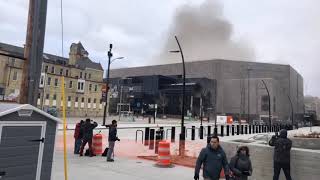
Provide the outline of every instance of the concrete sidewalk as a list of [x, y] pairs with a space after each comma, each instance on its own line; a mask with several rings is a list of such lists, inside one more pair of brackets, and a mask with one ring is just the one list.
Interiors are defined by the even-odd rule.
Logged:
[[[106, 158], [101, 156], [91, 157], [79, 157], [78, 155], [68, 154], [68, 179], [85, 180], [104, 180], [108, 179], [125, 180], [168, 180], [189, 180], [193, 179], [194, 173], [194, 169], [180, 166], [175, 166], [171, 168], [160, 168], [155, 166], [155, 162], [137, 159], [119, 158], [115, 157], [115, 162], [106, 162]], [[64, 172], [63, 151], [56, 151], [54, 160], [52, 176], [52, 180], [60, 180], [64, 179]]]

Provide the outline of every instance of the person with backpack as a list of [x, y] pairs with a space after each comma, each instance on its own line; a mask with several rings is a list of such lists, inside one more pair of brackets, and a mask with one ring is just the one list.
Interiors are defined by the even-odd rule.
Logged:
[[74, 154], [79, 154], [80, 150], [81, 142], [82, 144], [83, 130], [82, 132], [81, 126], [83, 125], [84, 121], [82, 120], [78, 123], [77, 123], [75, 128], [74, 135], [75, 142], [74, 149]]
[[116, 141], [120, 141], [120, 140], [117, 136], [117, 122], [116, 120], [112, 120], [112, 124], [110, 125], [106, 125], [107, 128], [109, 128], [109, 134], [108, 139], [109, 145], [107, 155], [107, 162], [114, 162], [114, 159], [111, 158], [111, 156], [114, 152], [114, 148], [115, 144]]
[[89, 149], [89, 156], [91, 157], [93, 156], [92, 151], [92, 145], [93, 129], [95, 129], [98, 125], [98, 124], [92, 120], [91, 120], [88, 118], [82, 126], [83, 134], [82, 144], [80, 150], [80, 156], [83, 156], [83, 151], [86, 144], [88, 143]]
[[287, 130], [284, 129], [280, 130], [280, 134], [279, 136], [277, 132], [276, 135], [272, 136], [271, 140], [269, 141], [269, 145], [275, 147], [274, 150], [274, 173], [273, 180], [279, 180], [279, 177], [281, 169], [283, 169], [286, 179], [287, 180], [292, 180], [290, 173], [290, 153], [292, 145], [292, 141], [291, 140], [287, 138]]
[[229, 165], [232, 176], [234, 180], [248, 180], [248, 176], [251, 176], [252, 174], [252, 166], [251, 161], [249, 157], [249, 148], [246, 146], [243, 146], [239, 147], [235, 156], [231, 158]]
[[217, 136], [213, 136], [210, 138], [210, 142], [206, 147], [202, 149], [197, 159], [196, 164], [195, 171], [194, 180], [199, 180], [199, 174], [201, 166], [203, 165], [203, 176], [204, 180], [219, 180], [221, 171], [223, 167], [225, 174], [227, 180], [229, 176], [229, 169], [227, 160], [225, 152], [219, 144], [219, 139]]

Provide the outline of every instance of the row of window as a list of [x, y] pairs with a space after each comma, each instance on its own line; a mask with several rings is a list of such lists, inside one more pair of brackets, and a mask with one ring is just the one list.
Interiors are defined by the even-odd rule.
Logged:
[[[83, 91], [84, 91], [84, 83], [85, 85], [84, 81], [79, 81], [77, 85], [77, 89]], [[98, 84], [94, 85], [94, 88], [93, 88], [93, 84], [89, 84], [89, 88], [88, 86], [89, 91], [92, 91], [94, 89], [94, 91], [97, 92], [98, 90]], [[46, 84], [49, 86], [51, 85], [52, 78], [48, 76]], [[68, 86], [69, 89], [73, 88], [73, 82], [74, 81], [70, 80]], [[55, 78], [54, 81], [54, 86], [58, 86], [59, 79], [57, 78]], [[44, 76], [41, 76], [40, 83], [40, 85], [44, 85]]]
[[[50, 94], [46, 94], [45, 99], [48, 100], [49, 100], [50, 96]], [[72, 97], [70, 96], [68, 96], [67, 99], [67, 101], [72, 101]], [[57, 96], [55, 93], [53, 96], [53, 100], [57, 100]], [[80, 99], [83, 104], [85, 102], [85, 98], [83, 97]], [[75, 97], [74, 100], [75, 98], [75, 102], [79, 102], [79, 97]], [[97, 103], [97, 99], [95, 98], [94, 97], [92, 102], [94, 103]], [[91, 100], [93, 99], [89, 98], [87, 100], [88, 103], [91, 103]], [[38, 99], [40, 99], [40, 94], [38, 94]], [[102, 103], [103, 99], [100, 99], [100, 103]]]
[[[80, 79], [84, 78], [85, 79], [91, 79], [91, 73], [87, 73], [89, 74], [85, 73], [83, 75], [83, 72], [80, 72], [79, 77]], [[66, 68], [65, 72], [63, 68], [60, 68], [59, 74], [61, 75], [65, 75], [67, 78], [69, 75], [69, 70], [67, 69]], [[50, 71], [51, 74], [55, 74], [55, 66], [51, 66]], [[49, 72], [49, 67], [47, 64], [44, 68], [44, 72], [47, 73]]]

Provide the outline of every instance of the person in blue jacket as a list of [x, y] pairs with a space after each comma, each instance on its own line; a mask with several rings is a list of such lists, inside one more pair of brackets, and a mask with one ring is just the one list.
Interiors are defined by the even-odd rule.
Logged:
[[200, 153], [196, 162], [195, 173], [194, 178], [195, 180], [199, 180], [199, 174], [201, 166], [203, 165], [203, 176], [204, 180], [219, 180], [220, 176], [220, 173], [223, 167], [225, 174], [227, 180], [229, 176], [229, 170], [227, 158], [225, 153], [221, 146], [219, 144], [219, 139], [217, 136], [213, 136], [212, 138], [211, 136], [210, 142], [207, 146], [207, 147], [203, 148]]

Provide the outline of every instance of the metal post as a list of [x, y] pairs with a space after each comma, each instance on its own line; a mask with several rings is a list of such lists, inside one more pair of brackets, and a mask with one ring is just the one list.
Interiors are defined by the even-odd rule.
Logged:
[[203, 131], [204, 129], [202, 125], [201, 124], [199, 131], [199, 138], [202, 139], [203, 139]]
[[217, 136], [218, 134], [218, 129], [216, 125], [215, 124], [214, 131], [214, 136]]
[[229, 130], [230, 126], [228, 124], [226, 127], [227, 129], [226, 134], [227, 132], [227, 136], [231, 135], [230, 134], [230, 128]]
[[252, 132], [252, 127], [249, 123], [249, 134], [253, 133]]
[[245, 125], [245, 134], [248, 134], [248, 125]]
[[144, 145], [147, 146], [149, 145], [149, 141], [150, 141], [149, 137], [150, 133], [150, 129], [151, 128], [147, 127], [145, 129], [145, 141]]
[[175, 132], [176, 128], [174, 127], [172, 127], [171, 134], [171, 142], [175, 142]]
[[221, 133], [222, 138], [224, 135], [224, 125], [221, 125], [221, 132], [220, 130]]
[[105, 125], [106, 120], [107, 104], [108, 97], [109, 83], [109, 76], [110, 70], [111, 58], [113, 55], [111, 51], [112, 49], [112, 44], [109, 45], [108, 58], [108, 67], [106, 77], [106, 85], [105, 100], [104, 112], [103, 117], [103, 125]]
[[160, 127], [160, 139], [163, 140], [164, 138], [164, 127]]
[[243, 134], [244, 134], [244, 125], [241, 125], [241, 128], [240, 133]]
[[191, 134], [192, 132], [191, 136], [191, 140], [195, 140], [195, 126], [192, 126], [192, 130]]
[[155, 129], [150, 129], [150, 136], [149, 149], [152, 150], [154, 149], [154, 145], [155, 141], [154, 143], [155, 135]]
[[238, 124], [236, 128], [237, 130], [237, 135], [240, 135], [240, 126]]
[[179, 149], [179, 153], [182, 157], [184, 155], [185, 147], [185, 131], [182, 130], [186, 129], [184, 127], [184, 120], [185, 102], [185, 64], [183, 52], [181, 46], [177, 37], [176, 35], [175, 38], [179, 48], [179, 51], [170, 51], [173, 52], [180, 52], [182, 60], [183, 72], [183, 81], [182, 98], [182, 102], [181, 119], [181, 131], [180, 138]]
[[208, 131], [207, 136], [211, 136], [211, 127], [212, 126], [208, 125]]
[[235, 129], [233, 124], [232, 126], [232, 135], [233, 137], [235, 133]]
[[156, 136], [155, 149], [155, 154], [158, 154], [159, 143], [161, 139], [161, 130], [157, 130], [156, 132]]

